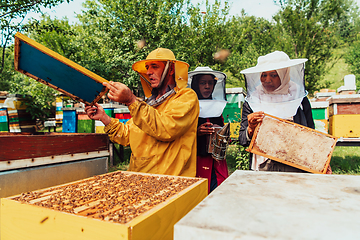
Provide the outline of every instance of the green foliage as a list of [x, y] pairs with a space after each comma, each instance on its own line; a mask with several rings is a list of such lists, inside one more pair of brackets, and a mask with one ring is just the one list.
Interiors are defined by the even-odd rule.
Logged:
[[28, 98], [28, 102], [26, 102], [27, 107], [26, 111], [30, 113], [33, 119], [37, 119], [44, 120], [49, 117], [55, 117], [55, 95], [56, 91], [53, 89], [45, 85], [23, 75], [19, 73], [13, 78], [13, 80], [10, 85], [9, 93], [20, 94], [27, 96], [31, 96]]
[[331, 61], [327, 62], [327, 66], [330, 70], [325, 74], [323, 80], [321, 80], [325, 83], [320, 82], [321, 85], [326, 86], [330, 86], [327, 88], [332, 89], [336, 89], [344, 85], [344, 79], [343, 79], [345, 75], [351, 74], [351, 72], [349, 68], [350, 65], [347, 64], [345, 60], [345, 55], [348, 49], [349, 48], [345, 47], [343, 48], [339, 48], [335, 49], [333, 54], [336, 56], [342, 56], [338, 59], [334, 59]]
[[77, 32], [77, 27], [69, 24], [67, 19], [60, 20], [58, 19], [52, 19], [47, 15], [43, 15], [40, 21], [33, 19], [28, 22], [25, 26], [27, 30], [26, 32], [29, 37], [39, 43], [58, 53], [63, 56], [70, 59], [74, 59], [76, 52], [79, 51], [78, 46], [76, 42]]
[[3, 0], [0, 2], [0, 6], [1, 12], [0, 18], [12, 17], [16, 17], [23, 16], [27, 13], [31, 11], [39, 12], [41, 11], [41, 7], [50, 8], [55, 6], [66, 1], [68, 3], [72, 0], [36, 0], [38, 1], [30, 0], [15, 0], [11, 1]]
[[[241, 70], [255, 65], [258, 57], [276, 50], [285, 51], [292, 58], [308, 58], [306, 65], [306, 88], [311, 93], [321, 88], [330, 86], [331, 82], [324, 77], [342, 55], [336, 54], [336, 48], [352, 45], [347, 63], [353, 66], [352, 73], [358, 71], [358, 62], [356, 34], [360, 31], [359, 11], [353, 0], [325, 1], [313, 0], [276, 0], [282, 7], [272, 22], [252, 16], [248, 16], [243, 12], [241, 16], [229, 17], [229, 1], [217, 0], [212, 4], [205, 0], [206, 12], [201, 12], [198, 4], [194, 6], [189, 0], [145, 0], [86, 0], [85, 9], [79, 16], [80, 24], [70, 25], [67, 19], [51, 19], [45, 15], [40, 21], [32, 20], [26, 24], [17, 21], [17, 28], [6, 27], [5, 21], [14, 21], [29, 11], [38, 11], [39, 6], [51, 7], [67, 0], [55, 0], [29, 1], [14, 1], [14, 6], [5, 2], [6, 7], [1, 8], [3, 15], [1, 28], [3, 32], [4, 61], [3, 73], [0, 77], [0, 89], [14, 91], [21, 88], [21, 78], [25, 83], [26, 89], [34, 91], [35, 87], [30, 88], [28, 84], [39, 84], [13, 72], [12, 47], [5, 47], [15, 30], [20, 30], [31, 38], [108, 80], [119, 81], [127, 85], [139, 96], [141, 92], [139, 77], [131, 68], [134, 62], [146, 58], [149, 52], [158, 47], [171, 48], [178, 59], [190, 63], [190, 71], [199, 66], [209, 66], [216, 70], [224, 71], [228, 76], [228, 87], [245, 87], [244, 78], [240, 73]], [[224, 49], [228, 50], [230, 55], [219, 59], [215, 57], [216, 53]], [[13, 13], [4, 14], [15, 9], [15, 6], [24, 6]], [[25, 8], [25, 4], [30, 4], [29, 8]], [[44, 106], [39, 98], [40, 106]]]
[[278, 0], [283, 9], [274, 17], [277, 24], [278, 36], [277, 44], [279, 48], [288, 53], [290, 57], [297, 58], [309, 58], [305, 70], [305, 77], [306, 89], [311, 93], [325, 87], [329, 87], [330, 83], [322, 80], [324, 75], [330, 70], [332, 66], [325, 63], [332, 62], [336, 62], [341, 56], [334, 56], [334, 49], [347, 42], [351, 42], [358, 27], [354, 24], [359, 22], [358, 9], [353, 0], [341, 0], [337, 1], [327, 0], [322, 1], [316, 0]]
[[226, 158], [227, 163], [230, 174], [236, 170], [249, 170], [249, 153], [245, 150], [246, 148], [234, 142], [228, 146]]
[[0, 90], [3, 91], [9, 91], [10, 89], [10, 85], [11, 81], [14, 77], [16, 74], [16, 72], [14, 70], [14, 59], [13, 55], [14, 49], [12, 45], [11, 47], [5, 48], [4, 57], [4, 64], [2, 72], [0, 75]]
[[[119, 170], [123, 171], [127, 171], [129, 167], [130, 160], [131, 154], [131, 148], [128, 146], [123, 146], [123, 160], [122, 162], [117, 154], [114, 154], [114, 160], [113, 162], [114, 166], [110, 166], [109, 168], [109, 172], [119, 171]], [[121, 154], [121, 145], [117, 144], [114, 144], [115, 149], [116, 148], [115, 152]]]
[[11, 1], [7, 0], [0, 0], [0, 23], [1, 41], [1, 45], [2, 52], [0, 60], [1, 63], [0, 68], [0, 73], [3, 71], [5, 63], [5, 55], [6, 47], [12, 42], [12, 38], [14, 34], [18, 31], [22, 31], [26, 28], [23, 23], [27, 13], [32, 12], [41, 12], [41, 7], [50, 8], [55, 6], [66, 1], [68, 3], [72, 0], [36, 0], [38, 1], [30, 0], [15, 0]]
[[39, 119], [43, 120], [49, 117], [55, 117], [55, 108], [54, 104], [55, 100], [55, 95], [56, 91], [51, 88], [32, 79], [14, 70], [14, 47], [13, 46], [6, 48], [5, 58], [6, 58], [4, 69], [0, 77], [0, 90], [8, 91], [11, 94], [18, 94], [26, 96], [30, 96], [27, 103], [27, 111], [32, 115], [33, 119]]
[[285, 52], [292, 58], [307, 58], [308, 60], [305, 70], [305, 79], [306, 89], [311, 93], [325, 86], [320, 86], [319, 83], [323, 75], [326, 71], [324, 62], [328, 61], [332, 56], [332, 49], [338, 45], [333, 31], [319, 21], [324, 16], [319, 13], [319, 6], [314, 6], [314, 1], [294, 1], [288, 3], [274, 18], [277, 23], [277, 41], [276, 41], [278, 48]]
[[[105, 78], [109, 80], [122, 82], [139, 93], [139, 78], [135, 72], [130, 68], [135, 61], [145, 59], [148, 53], [158, 47], [166, 47], [174, 50], [175, 40], [182, 35], [183, 29], [183, 12], [185, 1], [181, 0], [171, 1], [164, 1], [154, 0], [150, 1], [134, 0], [124, 0], [116, 1], [106, 0], [96, 1], [90, 0], [85, 3], [87, 11], [78, 16], [81, 23], [81, 29], [77, 40], [80, 46], [80, 51], [77, 52], [76, 57], [77, 62]], [[146, 46], [139, 46], [139, 41], [144, 41]], [[176, 54], [178, 59], [180, 54]]]
[[187, 14], [189, 15], [188, 24], [184, 25], [184, 31], [181, 42], [177, 43], [176, 44], [175, 50], [180, 53], [181, 58], [185, 59], [190, 65], [190, 69], [192, 70], [199, 66], [208, 66], [214, 69], [220, 70], [224, 70], [223, 63], [219, 62], [214, 59], [214, 54], [223, 49], [229, 49], [228, 43], [229, 39], [227, 28], [225, 28], [229, 7], [226, 1], [223, 9], [221, 9], [221, 1], [217, 1], [211, 6], [206, 0], [206, 12], [201, 12], [198, 6], [189, 6]]
[[346, 63], [349, 65], [350, 71], [354, 74], [355, 74], [357, 81], [357, 89], [360, 89], [360, 80], [359, 82], [360, 76], [360, 35], [359, 33], [358, 40], [353, 42], [348, 49], [348, 51], [346, 55], [345, 56]]
[[225, 24], [226, 33], [227, 39], [225, 47], [231, 51], [231, 53], [224, 65], [223, 70], [230, 72], [234, 80], [230, 79], [230, 81], [244, 81], [244, 78], [240, 71], [249, 67], [256, 65], [257, 59], [260, 55], [264, 55], [270, 52], [274, 49], [274, 35], [271, 33], [274, 27], [272, 23], [262, 18], [251, 17], [243, 15], [239, 17], [234, 17]]

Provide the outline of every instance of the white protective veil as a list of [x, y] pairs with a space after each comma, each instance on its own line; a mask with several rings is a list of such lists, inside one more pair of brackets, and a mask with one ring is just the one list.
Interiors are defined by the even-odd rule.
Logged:
[[197, 93], [199, 97], [198, 90], [194, 87], [196, 76], [200, 74], [204, 75], [209, 74], [215, 76], [216, 83], [215, 84], [214, 89], [209, 99], [203, 99], [199, 98], [200, 112], [198, 117], [204, 118], [215, 117], [219, 117], [222, 113], [227, 103], [226, 98], [225, 89], [226, 79], [227, 75], [219, 71], [215, 71], [208, 67], [198, 67], [193, 71], [188, 73], [188, 87], [194, 89]]
[[[264, 56], [260, 56], [256, 66], [241, 71], [241, 73], [245, 75], [247, 94], [246, 100], [249, 104], [253, 112], [261, 111], [274, 116], [285, 119], [291, 119], [295, 114], [303, 99], [307, 94], [304, 83], [304, 77], [305, 63], [308, 59], [290, 59], [287, 54], [281, 51], [275, 51]], [[262, 85], [260, 78], [262, 72], [273, 71], [271, 70], [276, 70], [281, 80], [281, 84], [278, 88], [271, 92], [268, 92]]]

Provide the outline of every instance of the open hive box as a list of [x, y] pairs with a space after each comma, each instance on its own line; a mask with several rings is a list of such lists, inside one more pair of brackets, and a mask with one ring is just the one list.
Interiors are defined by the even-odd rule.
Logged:
[[326, 173], [328, 167], [330, 163], [331, 156], [336, 144], [337, 138], [313, 129], [266, 114], [261, 124], [259, 124], [254, 133], [254, 135], [249, 146], [248, 151], [297, 168], [313, 173]]
[[1, 239], [121, 239], [173, 239], [173, 225], [207, 196], [207, 179], [148, 174], [118, 171], [82, 180], [37, 191], [23, 193], [12, 197], [1, 199]]

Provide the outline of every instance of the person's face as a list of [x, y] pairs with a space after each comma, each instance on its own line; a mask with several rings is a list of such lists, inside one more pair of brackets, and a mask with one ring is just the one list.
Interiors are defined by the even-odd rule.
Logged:
[[145, 66], [147, 70], [147, 73], [146, 73], [149, 78], [150, 82], [152, 88], [158, 88], [160, 83], [161, 77], [165, 67], [165, 63], [164, 63], [160, 61], [155, 61], [151, 62], [147, 62]]
[[277, 72], [274, 70], [271, 71], [263, 72], [261, 75], [260, 79], [263, 86], [268, 92], [271, 92], [275, 90], [281, 85], [281, 81], [279, 76]]
[[211, 75], [204, 75], [200, 77], [199, 82], [199, 88], [201, 95], [205, 98], [209, 98], [212, 93], [214, 88], [215, 82], [215, 81]]

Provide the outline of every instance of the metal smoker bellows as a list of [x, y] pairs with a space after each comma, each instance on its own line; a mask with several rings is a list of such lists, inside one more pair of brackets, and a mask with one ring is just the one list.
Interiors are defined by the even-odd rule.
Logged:
[[212, 145], [213, 143], [212, 157], [217, 160], [225, 160], [226, 154], [226, 150], [228, 145], [230, 134], [230, 123], [228, 123], [218, 131], [213, 139]]

